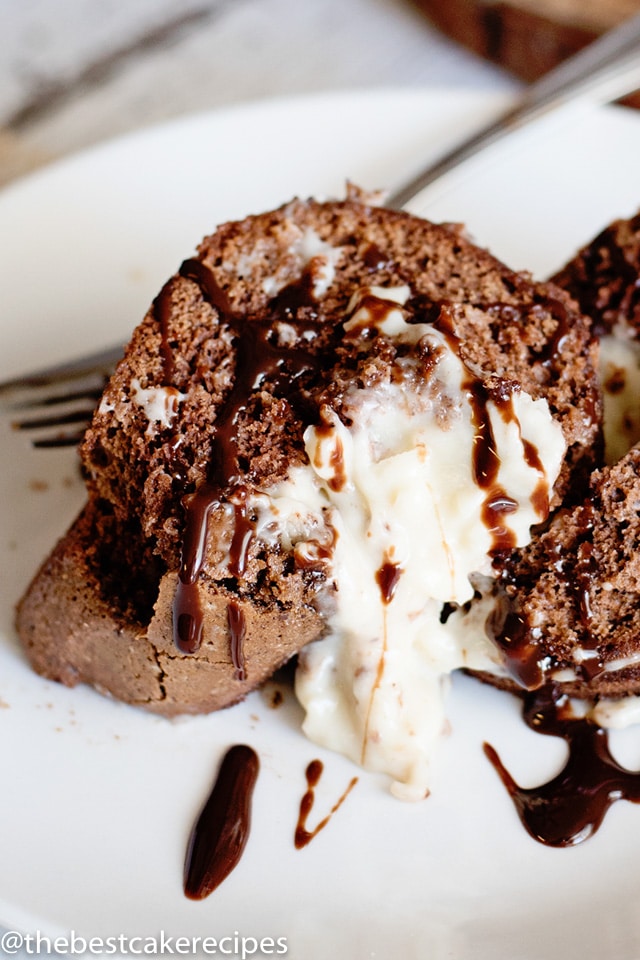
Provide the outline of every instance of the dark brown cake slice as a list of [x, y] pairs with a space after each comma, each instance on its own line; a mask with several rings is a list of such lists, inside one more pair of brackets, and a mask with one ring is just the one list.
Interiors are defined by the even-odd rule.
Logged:
[[639, 400], [633, 389], [637, 381], [638, 352], [635, 342], [640, 331], [640, 213], [630, 219], [614, 221], [578, 252], [552, 280], [566, 290], [592, 318], [601, 343], [600, 373], [604, 403], [604, 427], [609, 465], [592, 473], [587, 497], [577, 506], [560, 510], [545, 531], [526, 548], [503, 560], [496, 610], [487, 623], [489, 633], [503, 649], [511, 680], [503, 680], [506, 687], [537, 687], [551, 680], [562, 683], [567, 692], [578, 697], [620, 697], [640, 691], [639, 605], [640, 575], [640, 447], [631, 445], [638, 435]]
[[640, 692], [640, 550], [640, 447], [636, 446], [614, 465], [593, 472], [588, 497], [577, 507], [559, 510], [545, 531], [524, 550], [515, 552], [496, 587], [497, 605], [488, 622], [488, 632], [503, 650], [511, 680], [493, 681], [510, 689], [537, 688], [550, 681], [558, 682], [569, 695], [580, 697], [619, 697]]
[[604, 229], [571, 260], [555, 277], [555, 281], [575, 298], [583, 311], [593, 318], [594, 332], [600, 337], [600, 377], [604, 407], [605, 463], [614, 463], [640, 440], [640, 405], [637, 400], [640, 380], [640, 213], [631, 218], [617, 220]]
[[614, 332], [618, 335], [635, 338], [640, 331], [640, 212], [629, 219], [618, 219], [610, 224], [576, 254], [554, 277], [553, 281], [569, 292], [579, 304], [583, 312], [592, 317], [596, 332], [600, 334]]
[[[370, 389], [393, 376], [397, 348], [381, 331], [365, 328], [345, 336], [344, 321], [357, 291], [408, 286], [411, 293], [402, 308], [407, 323], [430, 323], [447, 332], [463, 362], [497, 390], [521, 389], [546, 401], [564, 433], [568, 451], [551, 499], [556, 505], [584, 481], [596, 460], [600, 433], [599, 396], [595, 380], [596, 347], [588, 323], [561, 290], [512, 271], [467, 240], [460, 231], [373, 206], [354, 198], [341, 203], [293, 202], [275, 211], [220, 227], [166, 284], [135, 333], [102, 399], [80, 451], [88, 491], [88, 506], [42, 567], [19, 606], [18, 629], [29, 658], [40, 673], [66, 683], [87, 682], [122, 699], [165, 714], [211, 710], [236, 702], [323, 630], [333, 587], [327, 565], [332, 545], [320, 539], [314, 556], [258, 536], [252, 498], [305, 462], [304, 429], [319, 422], [320, 405], [329, 403], [340, 417], [342, 393], [348, 385]], [[429, 376], [430, 360], [424, 357], [424, 378]]]

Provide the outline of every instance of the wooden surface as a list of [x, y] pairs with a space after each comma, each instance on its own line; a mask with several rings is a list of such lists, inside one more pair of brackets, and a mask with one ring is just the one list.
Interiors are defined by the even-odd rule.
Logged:
[[410, 0], [179, 0], [115, 0], [1, 0], [0, 19], [0, 184], [50, 160], [119, 134], [184, 114], [260, 98], [348, 88], [380, 86], [449, 86], [493, 90], [516, 89], [516, 84], [508, 74], [452, 41], [436, 30]]
[[534, 80], [607, 30], [619, 24], [626, 18], [640, 12], [640, 0], [495, 0], [416, 0], [416, 4], [448, 35], [480, 55], [503, 66], [527, 81]]

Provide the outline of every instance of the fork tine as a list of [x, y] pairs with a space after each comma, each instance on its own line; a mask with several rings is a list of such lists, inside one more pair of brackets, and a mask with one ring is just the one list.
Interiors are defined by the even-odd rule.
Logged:
[[33, 447], [38, 448], [69, 446], [75, 445], [80, 441], [91, 418], [102, 390], [96, 390], [76, 394], [71, 398], [65, 396], [47, 397], [41, 402], [32, 398], [25, 402], [16, 404], [11, 407], [11, 413], [18, 414], [10, 422], [11, 428], [16, 431], [24, 432]]
[[27, 419], [31, 412], [50, 410], [49, 416], [54, 417], [56, 408], [66, 405], [84, 403], [85, 407], [89, 404], [95, 405], [102, 393], [110, 374], [106, 371], [96, 371], [71, 380], [63, 378], [51, 382], [23, 383], [0, 391], [0, 408], [13, 414], [20, 413], [20, 419]]
[[57, 384], [62, 386], [95, 374], [105, 377], [110, 376], [116, 363], [122, 357], [123, 347], [117, 346], [96, 352], [71, 361], [51, 366], [27, 375], [8, 379], [0, 382], [0, 397], [14, 391], [31, 390], [41, 387], [47, 387], [54, 388]]
[[34, 397], [30, 395], [22, 399], [19, 403], [15, 403], [11, 405], [11, 409], [19, 409], [27, 411], [30, 409], [51, 408], [70, 402], [88, 400], [92, 400], [97, 401], [101, 395], [104, 386], [105, 378], [103, 377], [100, 384], [94, 389], [91, 388], [74, 390], [73, 392], [56, 394], [48, 394], [43, 397]]
[[43, 449], [77, 445], [82, 437], [116, 361], [121, 355], [121, 349], [113, 349], [43, 370], [25, 377], [17, 377], [0, 384], [0, 408], [9, 414], [11, 429], [24, 432], [33, 447]]
[[33, 440], [31, 445], [37, 449], [57, 449], [63, 447], [74, 447], [79, 445], [84, 435], [84, 428], [70, 433], [63, 432], [48, 436], [39, 437]]
[[86, 423], [91, 416], [94, 408], [90, 407], [52, 416], [44, 416], [21, 421], [15, 421], [12, 425], [14, 429], [23, 430], [33, 430], [51, 427], [62, 427], [73, 424]]

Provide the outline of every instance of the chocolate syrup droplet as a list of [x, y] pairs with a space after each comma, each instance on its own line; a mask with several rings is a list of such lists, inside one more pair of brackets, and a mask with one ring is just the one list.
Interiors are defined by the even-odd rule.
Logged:
[[204, 899], [225, 879], [238, 863], [244, 850], [249, 835], [252, 794], [259, 770], [259, 761], [254, 749], [244, 745], [237, 745], [229, 749], [222, 761], [214, 787], [191, 833], [186, 853], [184, 880], [184, 892], [187, 897], [194, 900]]
[[379, 249], [374, 243], [370, 243], [364, 252], [364, 261], [365, 265], [369, 271], [373, 272], [384, 269], [390, 262], [388, 255]]
[[403, 570], [399, 564], [386, 560], [376, 573], [376, 580], [381, 593], [384, 604], [389, 604], [392, 600]]
[[525, 697], [524, 720], [533, 731], [564, 738], [569, 746], [569, 756], [563, 770], [549, 782], [537, 788], [521, 788], [513, 779], [503, 765], [496, 751], [488, 744], [484, 745], [485, 753], [495, 768], [513, 801], [521, 821], [532, 837], [546, 845], [560, 847], [574, 845], [592, 836], [597, 830], [611, 804], [619, 798], [640, 803], [640, 772], [631, 772], [619, 765], [609, 753], [607, 732], [588, 720], [571, 716], [561, 694], [551, 685]]
[[309, 844], [314, 837], [327, 825], [333, 815], [339, 808], [358, 781], [357, 777], [352, 778], [345, 791], [331, 809], [328, 815], [318, 823], [314, 829], [310, 831], [306, 828], [307, 820], [315, 801], [315, 790], [323, 771], [323, 763], [316, 758], [308, 766], [306, 770], [307, 790], [303, 796], [300, 805], [299, 816], [295, 831], [294, 842], [296, 849], [301, 849]]
[[240, 605], [236, 601], [232, 600], [228, 603], [227, 610], [228, 623], [230, 632], [230, 649], [231, 659], [235, 669], [235, 675], [237, 680], [242, 681], [246, 680], [246, 675], [244, 655], [244, 642], [246, 634], [246, 623], [244, 613]]

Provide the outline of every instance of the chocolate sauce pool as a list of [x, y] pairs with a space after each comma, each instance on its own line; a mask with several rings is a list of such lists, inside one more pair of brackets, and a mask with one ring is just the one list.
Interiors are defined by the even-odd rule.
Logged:
[[[238, 863], [244, 851], [250, 830], [252, 796], [259, 770], [259, 759], [254, 750], [246, 745], [235, 745], [228, 750], [222, 761], [212, 790], [192, 830], [187, 847], [184, 872], [184, 893], [189, 899], [202, 900], [211, 894], [227, 877]], [[296, 850], [305, 847], [329, 822], [358, 781], [358, 777], [353, 777], [344, 792], [325, 817], [311, 830], [307, 830], [307, 819], [314, 805], [315, 790], [323, 771], [323, 763], [315, 758], [306, 768], [307, 789], [302, 798], [294, 838]]]
[[[553, 684], [525, 695], [523, 717], [530, 729], [541, 734], [563, 737], [569, 748], [569, 757], [560, 773], [539, 787], [523, 788], [516, 783], [491, 745], [484, 743], [484, 750], [513, 801], [520, 820], [531, 837], [545, 845], [555, 847], [573, 846], [591, 837], [598, 829], [611, 805], [622, 798], [640, 804], [640, 772], [632, 772], [621, 766], [610, 754], [606, 731], [585, 719], [573, 717], [567, 698]], [[249, 835], [252, 796], [259, 769], [259, 761], [254, 749], [244, 745], [235, 745], [225, 755], [212, 791], [192, 831], [187, 850], [184, 877], [184, 892], [189, 899], [203, 900], [224, 881], [240, 860]], [[358, 782], [358, 777], [354, 777], [326, 816], [310, 830], [306, 824], [315, 804], [315, 790], [323, 772], [323, 763], [315, 758], [306, 768], [307, 788], [301, 800], [294, 836], [295, 849], [303, 849], [322, 831]]]
[[495, 749], [488, 744], [484, 745], [485, 753], [497, 771], [515, 806], [521, 821], [530, 835], [543, 844], [556, 847], [572, 846], [587, 839], [595, 833], [612, 803], [620, 799], [640, 803], [640, 772], [632, 772], [622, 767], [610, 754], [606, 731], [585, 719], [572, 717], [566, 700], [556, 687], [548, 686], [525, 696], [523, 715], [526, 723], [533, 730], [542, 734], [563, 737], [569, 746], [569, 757], [562, 771], [550, 781], [536, 788], [522, 788], [515, 782], [502, 763]]

